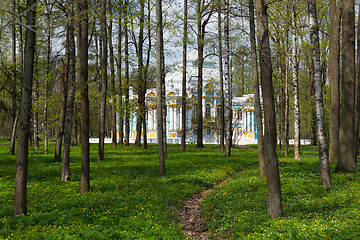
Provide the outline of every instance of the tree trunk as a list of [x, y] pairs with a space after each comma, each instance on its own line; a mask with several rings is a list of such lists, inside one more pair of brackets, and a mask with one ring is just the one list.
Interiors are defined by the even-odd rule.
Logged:
[[297, 50], [296, 31], [297, 31], [296, 26], [296, 0], [292, 0], [292, 65], [294, 96], [294, 159], [296, 160], [300, 160], [300, 115], [299, 94], [298, 70], [297, 54]]
[[355, 13], [354, 0], [344, 0], [343, 3], [342, 40], [343, 44], [342, 51], [342, 74], [341, 101], [341, 112], [339, 140], [339, 157], [335, 171], [348, 172], [356, 172], [357, 165], [355, 156], [356, 152], [354, 148], [355, 134], [354, 135], [355, 91]]
[[162, 112], [165, 110], [162, 103], [164, 99], [162, 88], [163, 88], [164, 64], [163, 59], [163, 41], [162, 34], [163, 36], [162, 13], [162, 4], [161, 0], [156, 0], [156, 75], [157, 83], [156, 81], [157, 95], [157, 125], [158, 133], [157, 131], [158, 139], [158, 143], [159, 165], [159, 172], [161, 176], [165, 176], [166, 173], [165, 168], [165, 161], [164, 144], [163, 133], [164, 129], [163, 118], [164, 113]]
[[197, 15], [197, 35], [198, 57], [198, 76], [197, 97], [197, 148], [202, 148], [203, 146], [203, 125], [202, 104], [202, 95], [203, 75], [202, 77], [203, 71], [203, 56], [204, 44], [204, 40], [203, 35], [206, 34], [202, 32], [202, 2], [201, 0], [197, 0], [197, 9], [196, 7]]
[[89, 127], [89, 109], [88, 86], [88, 5], [87, 0], [79, 0], [78, 4], [79, 10], [78, 12], [80, 19], [79, 29], [80, 33], [80, 39], [78, 40], [80, 45], [79, 60], [80, 75], [79, 78], [80, 82], [81, 100], [81, 104], [80, 108], [81, 114], [81, 166], [81, 178], [80, 189], [82, 193], [90, 192], [90, 160]]
[[[48, 28], [47, 45], [47, 64], [46, 69], [47, 77], [45, 83], [45, 91], [44, 110], [44, 154], [47, 155], [48, 153], [48, 94], [49, 96], [48, 91], [49, 85], [48, 81], [49, 81], [51, 76], [50, 71], [50, 67], [51, 47], [51, 27], [50, 29], [51, 21], [50, 17], [52, 4], [49, 9], [47, 14], [48, 20], [48, 24], [49, 30]], [[66, 112], [65, 106], [64, 108], [65, 114]], [[64, 84], [67, 85], [67, 82]], [[67, 79], [66, 76], [65, 79]]]
[[128, 29], [128, 3], [129, 5], [128, 0], [126, 0], [125, 3], [125, 17], [124, 15], [125, 35], [125, 140], [124, 144], [125, 146], [129, 146], [130, 125], [130, 117], [129, 96], [129, 50]]
[[323, 96], [322, 81], [321, 76], [322, 72], [320, 58], [320, 53], [317, 16], [316, 9], [316, 0], [309, 0], [308, 3], [309, 23], [311, 44], [313, 48], [312, 54], [314, 67], [314, 74], [315, 98], [315, 102], [317, 125], [317, 133], [319, 145], [319, 157], [322, 186], [327, 187], [331, 186], [331, 182], [328, 151], [327, 140], [325, 126], [324, 110], [323, 101]]
[[144, 72], [143, 59], [144, 28], [145, 18], [145, 2], [146, 1], [142, 0], [140, 2], [140, 24], [139, 29], [138, 54], [138, 80], [139, 78], [138, 85], [138, 110], [137, 112], [138, 116], [136, 128], [137, 129], [137, 133], [135, 142], [135, 146], [140, 147], [141, 145], [141, 131], [143, 124], [143, 123], [145, 116], [145, 95], [146, 93]]
[[218, 26], [219, 56], [219, 67], [220, 87], [220, 136], [219, 151], [224, 151], [225, 147], [224, 148], [225, 130], [225, 115], [224, 96], [224, 92], [223, 71], [223, 64], [222, 43], [222, 39], [221, 18], [221, 1], [219, 1], [218, 12]]
[[[16, 81], [17, 83], [16, 66], [16, 28], [15, 21], [13, 21], [12, 26], [12, 62], [13, 66], [12, 67], [12, 80], [13, 82], [11, 92], [12, 109], [11, 110], [13, 124], [12, 125], [12, 133], [10, 141], [10, 145], [9, 154], [14, 156], [15, 152], [15, 144], [17, 124], [18, 120], [17, 105], [17, 92], [16, 90], [17, 86]], [[16, 14], [16, 0], [12, 0], [12, 17], [15, 18]]]
[[123, 145], [124, 143], [124, 123], [123, 116], [124, 118], [123, 109], [123, 101], [122, 97], [123, 93], [122, 80], [121, 72], [122, 64], [122, 58], [121, 54], [122, 50], [122, 34], [123, 36], [122, 27], [122, 21], [123, 17], [122, 8], [122, 3], [120, 3], [119, 8], [119, 18], [118, 43], [118, 51], [117, 72], [117, 78], [119, 93], [119, 104], [118, 108], [119, 116], [119, 144]]
[[107, 41], [108, 35], [107, 37], [106, 14], [106, 8], [107, 0], [103, 0], [101, 4], [101, 22], [100, 26], [101, 30], [102, 45], [101, 56], [101, 96], [100, 111], [99, 136], [99, 140], [97, 160], [100, 161], [104, 160], [104, 149], [105, 127], [106, 114], [107, 92], [107, 70], [108, 46]]
[[255, 4], [258, 28], [259, 57], [260, 59], [260, 73], [263, 102], [264, 114], [264, 156], [267, 156], [266, 163], [266, 167], [268, 195], [268, 212], [271, 218], [282, 217], [282, 211], [281, 188], [277, 154], [276, 153], [276, 128], [275, 115], [274, 92], [272, 80], [272, 66], [269, 39], [268, 20], [267, 11], [264, 0], [255, 0]]
[[111, 135], [112, 141], [112, 146], [117, 146], [117, 131], [116, 126], [117, 122], [116, 113], [116, 107], [117, 101], [116, 97], [115, 76], [115, 64], [114, 49], [112, 40], [113, 22], [113, 13], [112, 9], [113, 5], [112, 1], [109, 1], [109, 13], [110, 17], [109, 22], [108, 41], [109, 45], [110, 61], [110, 69], [111, 73], [110, 77], [111, 91], [112, 102], [111, 111], [111, 125], [112, 137]]
[[284, 132], [283, 130], [284, 138], [284, 156], [287, 157], [288, 157], [289, 147], [289, 87], [288, 72], [288, 68], [289, 64], [288, 60], [285, 60], [285, 86], [284, 90], [285, 98], [284, 104], [285, 102], [284, 111]]
[[184, 15], [183, 19], [184, 23], [183, 28], [183, 58], [182, 79], [182, 97], [181, 101], [182, 109], [182, 124], [181, 145], [181, 149], [184, 151], [186, 148], [186, 116], [187, 110], [186, 101], [187, 97], [186, 86], [186, 81], [187, 61], [187, 46], [188, 36], [187, 21], [188, 15], [187, 0], [184, 0]]
[[[33, 99], [35, 106], [34, 110], [33, 111], [33, 120], [32, 118], [33, 124], [33, 139], [34, 147], [35, 151], [38, 151], [39, 145], [39, 137], [38, 118], [38, 113], [39, 101], [38, 103], [39, 97], [39, 82], [37, 77], [34, 77], [34, 81], [33, 98], [35, 99]], [[37, 60], [35, 60], [35, 65], [37, 69]]]
[[249, 0], [249, 15], [250, 31], [251, 53], [251, 60], [252, 74], [254, 91], [255, 103], [255, 112], [257, 132], [258, 146], [258, 153], [260, 172], [260, 177], [265, 179], [266, 175], [265, 161], [263, 153], [263, 135], [262, 118], [261, 107], [260, 96], [259, 85], [258, 68], [256, 48], [255, 26], [254, 13], [254, 4], [253, 0]]
[[31, 112], [32, 100], [31, 98], [32, 94], [33, 74], [34, 68], [35, 42], [35, 34], [36, 4], [37, 4], [36, 0], [28, 0], [27, 3], [26, 25], [27, 25], [25, 36], [25, 46], [24, 69], [22, 88], [22, 92], [20, 112], [18, 137], [18, 143], [16, 161], [15, 195], [14, 208], [14, 215], [20, 215], [27, 214], [27, 185], [28, 163], [28, 149], [29, 129]]
[[71, 0], [67, 0], [66, 5], [68, 14], [67, 29], [67, 45], [69, 50], [68, 55], [69, 60], [67, 63], [69, 67], [68, 86], [68, 92], [69, 90], [68, 99], [67, 111], [65, 122], [63, 152], [62, 173], [61, 177], [62, 181], [70, 181], [70, 150], [72, 130], [73, 125], [74, 107], [75, 102], [76, 70], [75, 64], [76, 64], [75, 48], [74, 29], [74, 19], [73, 21], [74, 13], [74, 8]]
[[225, 55], [224, 60], [224, 65], [225, 69], [224, 73], [225, 89], [225, 133], [226, 131], [225, 137], [226, 141], [225, 146], [225, 157], [229, 157], [231, 156], [232, 134], [232, 103], [231, 96], [232, 92], [231, 91], [230, 66], [230, 54], [229, 31], [229, 1], [227, 0], [225, 2], [225, 14], [224, 37], [224, 51]]

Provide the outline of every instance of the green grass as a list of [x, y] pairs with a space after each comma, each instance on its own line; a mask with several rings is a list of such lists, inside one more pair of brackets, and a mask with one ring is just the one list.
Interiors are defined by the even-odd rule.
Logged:
[[91, 193], [80, 194], [80, 147], [72, 147], [71, 162], [71, 181], [67, 183], [61, 182], [61, 163], [53, 163], [54, 145], [50, 145], [50, 154], [45, 156], [42, 148], [37, 152], [30, 148], [28, 184], [28, 216], [13, 216], [16, 157], [8, 155], [8, 145], [1, 144], [0, 152], [0, 239], [185, 239], [177, 214], [184, 200], [193, 194], [212, 186], [222, 179], [233, 175], [237, 172], [242, 172], [221, 188], [213, 191], [204, 201], [202, 207], [204, 216], [209, 223], [209, 230], [214, 239], [224, 238], [233, 239], [360, 239], [360, 174], [332, 174], [333, 187], [325, 189], [321, 185], [316, 147], [302, 146], [302, 160], [297, 162], [293, 161], [293, 155], [283, 159], [283, 153], [279, 152], [284, 218], [270, 219], [267, 212], [266, 180], [259, 178], [257, 154], [256, 150], [233, 148], [231, 159], [219, 158], [217, 146], [206, 146], [202, 149], [196, 149], [194, 145], [189, 145], [186, 152], [180, 151], [179, 145], [169, 145], [166, 163], [167, 177], [158, 177], [157, 145], [150, 145], [148, 150], [120, 146], [115, 148], [106, 144], [106, 156], [103, 162], [96, 162], [97, 145], [91, 145]]
[[0, 239], [155, 239], [185, 239], [178, 217], [177, 212], [184, 200], [193, 194], [214, 185], [219, 181], [240, 171], [249, 168], [257, 168], [257, 153], [253, 150], [234, 149], [231, 159], [219, 158], [217, 146], [206, 146], [202, 149], [196, 149], [193, 145], [188, 147], [186, 152], [181, 152], [179, 145], [169, 145], [166, 163], [167, 177], [159, 177], [157, 145], [150, 145], [149, 150], [145, 150], [121, 146], [114, 148], [110, 145], [105, 146], [106, 152], [104, 162], [96, 162], [97, 150], [97, 145], [91, 145], [91, 192], [86, 194], [80, 194], [80, 163], [81, 153], [79, 147], [73, 147], [71, 155], [71, 181], [66, 183], [61, 182], [61, 163], [53, 163], [54, 145], [50, 145], [50, 151], [48, 155], [43, 155], [43, 144], [37, 152], [30, 148], [29, 157], [28, 184], [28, 216], [13, 216], [15, 171], [16, 167], [16, 156], [8, 156], [8, 145], [0, 145]]
[[[360, 239], [360, 190], [359, 173], [354, 174], [332, 173], [333, 186], [329, 188], [321, 187], [318, 159], [316, 147], [302, 146], [302, 161], [293, 161], [293, 154], [287, 158], [282, 157], [283, 153], [279, 153], [283, 205], [284, 217], [277, 219], [270, 219], [267, 213], [267, 203], [266, 180], [260, 180], [258, 169], [254, 168], [243, 171], [234, 181], [215, 191], [205, 199], [202, 207], [204, 215], [209, 223], [209, 228], [214, 238], [241, 239]], [[332, 170], [336, 166], [332, 164]]]

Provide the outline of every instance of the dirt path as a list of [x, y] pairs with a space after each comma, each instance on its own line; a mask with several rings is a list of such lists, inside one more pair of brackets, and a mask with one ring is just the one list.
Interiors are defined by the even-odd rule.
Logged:
[[[225, 184], [231, 180], [227, 178], [217, 184], [213, 187], [205, 190], [193, 196], [192, 198], [185, 201], [183, 207], [180, 209], [179, 214], [183, 229], [189, 239], [203, 240], [207, 240], [209, 232], [208, 231], [208, 225], [205, 220], [201, 218], [201, 204], [205, 197], [210, 194], [213, 190], [221, 187]], [[230, 178], [232, 179], [237, 176], [239, 173]]]

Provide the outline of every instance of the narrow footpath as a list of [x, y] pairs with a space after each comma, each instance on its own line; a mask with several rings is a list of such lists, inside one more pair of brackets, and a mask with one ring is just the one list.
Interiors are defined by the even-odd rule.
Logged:
[[238, 173], [231, 177], [232, 178], [227, 178], [223, 180], [211, 188], [205, 190], [195, 195], [191, 198], [185, 201], [184, 204], [180, 210], [179, 213], [180, 218], [183, 229], [189, 239], [203, 240], [207, 240], [209, 232], [208, 231], [208, 225], [206, 221], [201, 218], [201, 204], [205, 197], [210, 194], [213, 190], [221, 187], [232, 179], [237, 178], [235, 177], [241, 173]]

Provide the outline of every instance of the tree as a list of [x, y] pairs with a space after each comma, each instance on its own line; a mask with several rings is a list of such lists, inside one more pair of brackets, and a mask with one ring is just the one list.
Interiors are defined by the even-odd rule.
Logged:
[[272, 66], [270, 49], [268, 25], [268, 20], [267, 9], [264, 0], [255, 0], [255, 5], [257, 21], [258, 31], [259, 56], [260, 62], [260, 74], [262, 91], [264, 114], [264, 156], [266, 156], [266, 166], [268, 197], [268, 211], [271, 218], [282, 217], [282, 210], [281, 189], [279, 171], [277, 154], [276, 153], [276, 134], [275, 111], [274, 92], [272, 80]]
[[89, 136], [89, 109], [88, 86], [88, 5], [87, 0], [78, 0], [78, 14], [80, 18], [79, 23], [79, 40], [78, 38], [79, 46], [79, 63], [80, 73], [79, 78], [80, 82], [81, 102], [80, 110], [81, 112], [81, 178], [80, 189], [82, 193], [90, 192], [90, 161], [89, 157], [90, 153]]
[[35, 49], [36, 41], [35, 43], [36, 27], [36, 10], [37, 0], [28, 0], [27, 3], [26, 23], [25, 44], [24, 71], [22, 87], [22, 92], [20, 112], [19, 122], [18, 145], [17, 149], [16, 166], [15, 192], [14, 215], [27, 215], [27, 184], [28, 162], [28, 147], [29, 131], [30, 119], [32, 103], [31, 98], [33, 81], [34, 63]]
[[68, 49], [68, 55], [66, 63], [69, 67], [68, 76], [68, 100], [67, 111], [65, 122], [63, 152], [62, 173], [61, 177], [62, 181], [70, 181], [70, 154], [71, 136], [73, 124], [74, 108], [75, 103], [76, 69], [75, 67], [76, 63], [75, 49], [74, 26], [74, 8], [73, 4], [71, 0], [66, 0], [66, 8], [68, 17], [67, 26], [67, 31], [66, 46]]
[[129, 22], [128, 18], [129, 18], [128, 14], [128, 9], [129, 5], [128, 0], [125, 0], [124, 26], [125, 44], [125, 95], [125, 139], [124, 146], [129, 146], [130, 123], [130, 115], [129, 96], [129, 51], [128, 26]]
[[259, 85], [258, 68], [257, 60], [256, 45], [255, 27], [254, 10], [254, 0], [249, 0], [249, 15], [250, 31], [251, 53], [251, 58], [252, 74], [254, 91], [255, 105], [255, 113], [257, 130], [258, 142], [258, 155], [259, 159], [260, 175], [262, 178], [266, 177], [265, 166], [265, 161], [263, 153], [263, 136], [262, 117], [260, 99]]
[[[146, 80], [144, 75], [143, 56], [144, 35], [145, 11], [145, 2], [146, 1], [142, 0], [140, 2], [140, 17], [139, 26], [139, 39], [138, 43], [136, 47], [137, 48], [138, 68], [138, 80], [137, 84], [138, 92], [138, 107], [137, 116], [138, 114], [136, 129], [137, 134], [136, 137], [135, 142], [135, 146], [141, 147], [141, 131], [145, 117], [146, 111], [145, 101], [146, 87]], [[146, 129], [144, 127], [144, 136], [145, 134]]]
[[224, 70], [225, 91], [225, 134], [226, 143], [225, 146], [225, 157], [231, 157], [232, 137], [232, 97], [230, 73], [230, 54], [229, 31], [229, 1], [227, 0], [225, 2], [225, 13], [224, 36], [224, 54], [225, 52], [224, 61], [225, 72]]
[[107, 77], [108, 45], [107, 27], [106, 10], [107, 0], [102, 0], [101, 5], [101, 23], [100, 23], [102, 43], [101, 56], [101, 97], [99, 123], [99, 136], [98, 153], [97, 160], [100, 161], [104, 160], [104, 149], [105, 127], [106, 114], [107, 92], [107, 81], [108, 81]]
[[164, 111], [165, 111], [164, 107], [163, 102], [165, 102], [165, 98], [163, 89], [164, 87], [164, 81], [165, 73], [164, 69], [163, 44], [163, 36], [162, 13], [162, 0], [156, 0], [156, 72], [157, 104], [157, 125], [158, 133], [157, 131], [158, 141], [159, 165], [159, 171], [161, 176], [165, 176], [166, 173], [165, 168], [165, 154], [164, 147], [165, 143], [164, 138]]
[[329, 46], [328, 69], [328, 74], [330, 89], [330, 120], [330, 153], [329, 158], [331, 162], [335, 162], [338, 158], [339, 146], [339, 134], [340, 116], [339, 111], [340, 107], [340, 38], [341, 16], [341, 10], [339, 1], [335, 0], [330, 0], [330, 16], [329, 39]]
[[317, 135], [319, 146], [319, 153], [320, 169], [322, 184], [322, 186], [327, 187], [331, 186], [331, 181], [329, 163], [329, 159], [327, 142], [325, 126], [324, 109], [323, 102], [323, 94], [322, 81], [321, 77], [322, 73], [320, 58], [320, 50], [319, 43], [318, 26], [316, 6], [316, 0], [309, 0], [308, 3], [308, 8], [310, 28], [310, 35], [311, 43], [313, 50], [312, 57], [313, 55], [314, 73], [315, 99], [316, 110], [317, 128]]
[[12, 131], [10, 143], [10, 148], [9, 152], [10, 156], [15, 154], [15, 145], [16, 131], [18, 123], [18, 113], [16, 109], [17, 107], [17, 93], [16, 84], [17, 80], [16, 71], [16, 26], [15, 22], [16, 10], [16, 0], [12, 0], [12, 16], [14, 19], [12, 23], [12, 62], [13, 66], [12, 73], [12, 79], [13, 83], [11, 88], [12, 114], [11, 112], [13, 124], [12, 125]]
[[124, 144], [124, 140], [123, 139], [124, 135], [124, 131], [123, 110], [123, 103], [122, 94], [123, 96], [122, 81], [121, 71], [122, 67], [122, 54], [121, 56], [122, 48], [122, 37], [123, 33], [122, 24], [122, 20], [124, 15], [122, 9], [122, 0], [119, 4], [119, 20], [118, 28], [119, 26], [118, 35], [118, 48], [117, 69], [117, 78], [119, 93], [119, 107], [118, 105], [119, 113], [119, 144]]
[[187, 20], [188, 16], [188, 9], [187, 0], [184, 0], [184, 14], [183, 19], [184, 23], [183, 28], [183, 59], [182, 80], [182, 98], [181, 102], [182, 108], [182, 124], [181, 145], [181, 149], [184, 150], [186, 149], [186, 141], [185, 143], [186, 137], [186, 114], [187, 110], [186, 103], [187, 96], [186, 89], [186, 80], [187, 60], [187, 52], [188, 32]]
[[223, 59], [222, 48], [222, 38], [221, 17], [221, 1], [219, 0], [218, 13], [218, 34], [219, 54], [218, 52], [219, 58], [219, 67], [220, 87], [220, 138], [219, 149], [220, 151], [224, 151], [224, 146], [225, 130], [224, 101], [224, 91], [223, 86], [224, 88], [223, 77], [223, 64], [222, 57]]
[[[111, 75], [110, 73], [111, 94], [112, 101], [111, 112], [111, 121], [112, 137], [111, 135], [112, 141], [112, 146], [117, 146], [117, 134], [116, 125], [117, 121], [116, 112], [116, 107], [117, 101], [116, 97], [115, 76], [115, 63], [114, 48], [112, 39], [113, 23], [113, 5], [112, 1], [109, 1], [109, 16], [110, 14], [109, 24], [108, 39], [110, 58], [110, 69]], [[121, 31], [119, 28], [119, 32]]]
[[335, 172], [336, 171], [347, 172], [356, 172], [356, 152], [354, 146], [355, 137], [354, 130], [355, 96], [355, 22], [355, 13], [354, 0], [344, 0], [343, 3], [342, 37], [342, 76], [341, 99], [341, 112], [339, 140], [339, 156]]
[[296, 1], [292, 0], [292, 55], [291, 59], [292, 59], [293, 78], [294, 98], [294, 159], [296, 160], [300, 160], [300, 114], [299, 95], [299, 91], [298, 70], [297, 54], [296, 27]]
[[206, 27], [211, 17], [215, 5], [207, 4], [201, 0], [197, 0], [196, 10], [197, 32], [197, 36], [198, 58], [198, 75], [197, 98], [197, 147], [202, 149], [203, 145], [203, 112], [202, 108], [203, 78], [203, 72], [204, 52]]

